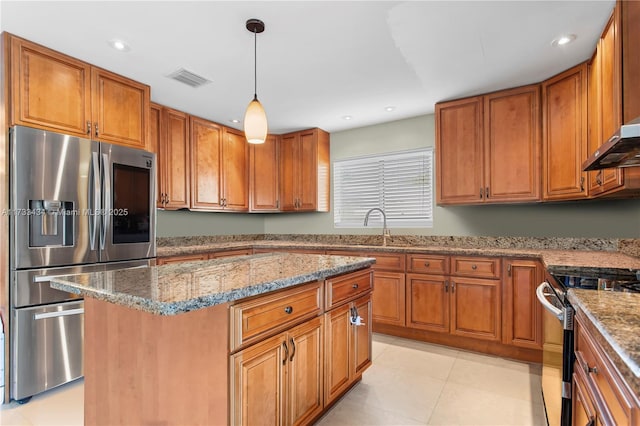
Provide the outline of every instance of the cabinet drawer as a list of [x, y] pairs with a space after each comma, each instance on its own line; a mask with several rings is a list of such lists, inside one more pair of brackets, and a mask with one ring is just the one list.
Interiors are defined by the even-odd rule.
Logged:
[[275, 334], [305, 319], [319, 315], [322, 310], [322, 282], [318, 281], [312, 283], [245, 301], [230, 307], [231, 347], [232, 352], [241, 347]]
[[500, 278], [500, 258], [468, 257], [463, 257], [455, 256], [451, 258], [451, 275], [487, 278], [492, 278], [496, 279]]
[[366, 269], [326, 280], [326, 309], [328, 310], [354, 298], [372, 289], [372, 270], [369, 268]]
[[373, 252], [375, 253], [367, 253], [363, 255], [366, 257], [372, 257], [376, 259], [376, 263], [371, 266], [375, 270], [380, 270], [391, 271], [404, 272], [405, 268], [405, 254], [383, 254]]
[[448, 274], [448, 262], [449, 258], [448, 256], [430, 255], [408, 254], [408, 272], [442, 275]]
[[588, 382], [592, 382], [597, 390], [596, 394], [606, 408], [604, 415], [611, 418], [607, 423], [618, 424], [629, 424], [635, 405], [629, 395], [625, 384], [606, 355], [602, 353], [599, 346], [584, 326], [583, 318], [577, 317], [575, 332], [575, 353], [576, 359], [575, 368], [580, 369], [584, 372]]

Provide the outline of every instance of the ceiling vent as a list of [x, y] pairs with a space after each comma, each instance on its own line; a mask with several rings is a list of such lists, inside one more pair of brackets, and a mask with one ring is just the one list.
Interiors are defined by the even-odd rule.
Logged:
[[183, 68], [179, 68], [179, 69], [172, 73], [166, 76], [178, 81], [195, 88], [211, 83], [211, 81], [190, 71]]

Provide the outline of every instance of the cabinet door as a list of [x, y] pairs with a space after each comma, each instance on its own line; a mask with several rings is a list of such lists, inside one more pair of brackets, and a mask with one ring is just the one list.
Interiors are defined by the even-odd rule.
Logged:
[[282, 136], [280, 144], [280, 202], [282, 211], [292, 211], [297, 209], [298, 201], [299, 176], [298, 169], [299, 166], [298, 161], [300, 154], [299, 134], [291, 134]]
[[501, 314], [500, 291], [500, 280], [479, 279], [456, 277], [451, 277], [450, 289], [451, 293], [451, 334], [494, 341], [499, 341], [501, 337]]
[[538, 84], [524, 87], [492, 93], [484, 97], [484, 125], [485, 185], [484, 192], [485, 202], [526, 201], [540, 201], [540, 116], [539, 107], [540, 89]]
[[581, 64], [558, 75], [543, 83], [543, 186], [544, 190], [543, 195], [544, 200], [564, 200], [584, 198], [588, 195], [586, 181], [586, 173], [582, 171], [582, 163], [588, 158], [587, 145], [587, 73], [586, 64]]
[[377, 323], [381, 323], [401, 326], [405, 326], [405, 273], [380, 271], [374, 270], [374, 290], [372, 296], [373, 311], [372, 316], [373, 320]]
[[576, 426], [592, 425], [596, 425], [597, 413], [593, 403], [587, 390], [588, 386], [579, 367], [576, 362], [572, 379], [573, 390], [572, 395], [572, 424]]
[[191, 210], [216, 210], [221, 208], [222, 189], [220, 180], [222, 164], [221, 159], [222, 127], [212, 122], [191, 116], [190, 125], [191, 138], [190, 142], [191, 158], [191, 201], [190, 206]]
[[539, 262], [533, 260], [505, 259], [504, 282], [504, 311], [505, 315], [503, 333], [503, 343], [515, 346], [536, 349], [542, 349], [542, 307], [536, 296], [536, 288], [542, 281], [542, 267]]
[[455, 101], [436, 104], [436, 178], [437, 188], [436, 199], [438, 204], [460, 204], [479, 203], [484, 201], [483, 194], [484, 189], [483, 180], [483, 109], [482, 96]]
[[231, 357], [230, 381], [231, 385], [231, 425], [282, 425], [285, 421], [284, 403], [285, 387], [284, 376], [289, 349], [282, 334], [254, 345], [237, 353]]
[[279, 211], [279, 157], [278, 152], [279, 138], [275, 135], [269, 135], [264, 144], [253, 144], [250, 148], [250, 211]]
[[182, 112], [165, 108], [163, 112], [163, 119], [161, 143], [161, 158], [160, 169], [164, 176], [160, 181], [164, 184], [163, 191], [167, 202], [163, 206], [167, 209], [190, 208], [190, 158], [189, 135], [189, 116]]
[[316, 209], [317, 191], [317, 137], [315, 131], [309, 131], [300, 133], [299, 144], [299, 157], [297, 161], [299, 165], [298, 170], [300, 175], [298, 180], [299, 184], [298, 193], [298, 210], [309, 211], [313, 211]]
[[225, 128], [223, 136], [222, 155], [222, 164], [221, 162], [222, 173], [224, 206], [225, 210], [247, 211], [249, 208], [249, 146], [243, 133], [229, 128]]
[[156, 169], [156, 204], [159, 209], [164, 207], [164, 193], [165, 183], [161, 181], [165, 178], [165, 173], [161, 169], [163, 162], [162, 158], [164, 154], [161, 150], [161, 140], [162, 106], [155, 104], [151, 104], [150, 109], [149, 141], [151, 145], [151, 151], [156, 153], [156, 161], [158, 165]]
[[91, 82], [90, 65], [25, 40], [11, 36], [11, 123], [42, 128], [87, 138], [87, 122], [91, 122]]
[[[601, 124], [602, 120], [601, 85], [601, 51], [597, 48], [595, 53], [587, 66], [588, 76], [588, 140], [587, 157], [593, 153], [601, 146], [604, 141], [602, 135]], [[601, 170], [587, 172], [588, 178], [588, 193], [592, 196], [601, 192]]]
[[325, 313], [325, 340], [326, 344], [325, 349], [325, 405], [328, 405], [348, 387], [350, 383], [350, 350], [352, 335], [349, 317], [350, 313], [350, 304], [346, 304]]
[[436, 276], [417, 274], [407, 274], [406, 283], [406, 295], [407, 299], [406, 316], [406, 324], [408, 327], [447, 333], [449, 332], [450, 311], [449, 294], [449, 284], [447, 278], [443, 276]]
[[287, 406], [288, 415], [286, 424], [290, 425], [307, 424], [322, 411], [324, 397], [323, 386], [323, 317], [317, 317], [287, 332], [287, 340], [289, 352], [287, 387], [288, 391]]
[[371, 294], [365, 296], [352, 302], [351, 305], [354, 310], [354, 314], [361, 317], [362, 325], [350, 324], [353, 335], [351, 346], [352, 354], [351, 366], [352, 364], [351, 381], [355, 380], [372, 364], [372, 348], [371, 344], [372, 338], [372, 328], [371, 324], [372, 318]]
[[93, 130], [93, 137], [99, 140], [141, 149], [147, 149], [147, 137], [149, 121], [150, 95], [150, 87], [102, 69], [93, 67], [92, 72], [92, 116], [94, 125]]

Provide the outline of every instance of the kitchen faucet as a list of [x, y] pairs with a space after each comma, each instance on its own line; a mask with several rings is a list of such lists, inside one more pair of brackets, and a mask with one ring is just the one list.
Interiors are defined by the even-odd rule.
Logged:
[[374, 211], [378, 211], [382, 214], [383, 218], [383, 229], [382, 233], [383, 239], [383, 246], [386, 246], [387, 242], [387, 238], [391, 236], [390, 231], [387, 227], [386, 219], [386, 215], [384, 211], [382, 209], [378, 208], [370, 208], [372, 209], [368, 210], [365, 216], [364, 221], [364, 226], [367, 226], [368, 224], [369, 217], [370, 213]]

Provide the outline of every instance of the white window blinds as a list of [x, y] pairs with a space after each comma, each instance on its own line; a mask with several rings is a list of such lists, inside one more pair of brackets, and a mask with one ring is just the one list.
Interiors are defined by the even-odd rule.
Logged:
[[[375, 207], [381, 208], [386, 214], [388, 227], [433, 227], [433, 148], [377, 155], [335, 161], [333, 181], [334, 187], [334, 227], [347, 227], [362, 228], [366, 211]], [[382, 215], [378, 212], [372, 212], [369, 219], [369, 227], [382, 227]]]

